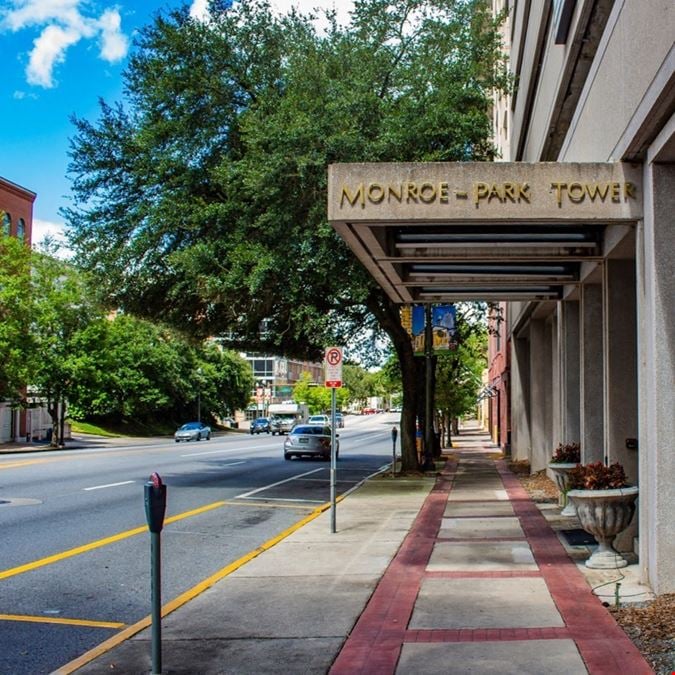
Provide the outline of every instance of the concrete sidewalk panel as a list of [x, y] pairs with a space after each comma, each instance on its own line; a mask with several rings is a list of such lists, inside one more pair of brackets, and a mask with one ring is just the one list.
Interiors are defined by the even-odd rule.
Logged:
[[494, 501], [492, 500], [505, 501], [509, 500], [506, 492], [503, 488], [499, 489], [484, 489], [480, 487], [475, 487], [468, 486], [464, 487], [453, 487], [448, 498], [449, 502], [460, 501]]
[[465, 675], [469, 674], [494, 675], [586, 675], [587, 671], [576, 647], [572, 640], [539, 640], [535, 641], [481, 642], [434, 644], [430, 643], [404, 644], [396, 671], [396, 675], [437, 675], [441, 672], [445, 675]]
[[235, 579], [231, 577], [202, 594], [163, 621], [163, 639], [184, 639], [187, 625], [191, 634], [202, 639], [232, 639], [308, 638], [325, 637], [330, 638], [345, 637], [356, 621], [379, 577], [345, 577], [299, 577]]
[[514, 516], [514, 511], [512, 505], [506, 502], [481, 502], [451, 503], [449, 502], [444, 513], [444, 517], [454, 517], [458, 518], [471, 517], [499, 517]]
[[562, 627], [564, 623], [551, 597], [544, 580], [540, 578], [476, 578], [472, 579], [426, 579], [421, 586], [409, 627], [413, 629], [509, 628]]
[[[327, 672], [343, 639], [311, 638], [260, 640], [197, 639], [163, 639], [162, 652], [162, 672], [168, 675], [239, 675], [283, 675]], [[77, 673], [112, 673], [124, 675], [134, 675], [151, 672], [151, 646], [149, 635], [144, 634], [142, 638], [131, 640], [97, 661], [79, 669]]]
[[376, 541], [366, 542], [363, 548], [367, 554], [361, 554], [361, 547], [355, 546], [354, 542], [334, 540], [326, 543], [283, 542], [250, 562], [231, 574], [232, 578], [255, 577], [288, 577], [326, 575], [340, 576], [366, 574], [371, 575], [382, 575], [399, 548], [400, 541]]
[[488, 518], [449, 518], [443, 517], [438, 537], [445, 538], [468, 539], [511, 538], [516, 539], [525, 537], [518, 518], [514, 517]]
[[427, 567], [427, 571], [472, 571], [476, 572], [505, 571], [531, 571], [539, 570], [528, 543], [518, 541], [508, 542], [477, 542], [436, 542]]

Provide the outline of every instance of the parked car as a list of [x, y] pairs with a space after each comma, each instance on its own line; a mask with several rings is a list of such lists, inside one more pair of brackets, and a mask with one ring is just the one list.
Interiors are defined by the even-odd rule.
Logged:
[[275, 416], [270, 418], [270, 426], [272, 435], [278, 434], [281, 435], [286, 434], [292, 430], [297, 420], [291, 416]]
[[190, 422], [182, 425], [174, 434], [175, 442], [197, 440], [195, 441], [200, 441], [203, 439], [209, 440], [211, 436], [211, 428], [202, 422]]
[[253, 420], [250, 425], [250, 434], [271, 433], [270, 419], [266, 417], [260, 417]]
[[339, 412], [336, 412], [335, 416], [336, 422], [336, 428], [344, 428], [344, 417], [343, 413]]
[[[289, 433], [284, 442], [284, 459], [289, 460], [294, 456], [319, 456], [326, 460], [330, 460], [331, 454], [331, 427], [326, 425], [322, 426], [313, 424], [306, 424], [304, 425], [298, 425]], [[336, 460], [339, 455], [339, 442], [336, 435]]]
[[329, 416], [325, 415], [312, 415], [307, 419], [307, 424], [312, 425], [330, 425], [330, 420]]

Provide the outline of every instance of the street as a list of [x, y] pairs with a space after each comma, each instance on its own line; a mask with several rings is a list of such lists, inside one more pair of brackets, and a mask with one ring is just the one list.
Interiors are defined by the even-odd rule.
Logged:
[[[6, 455], [0, 458], [0, 526], [2, 533], [0, 572], [0, 674], [48, 673], [150, 613], [150, 538], [145, 521], [143, 486], [152, 472], [158, 472], [167, 487], [167, 513], [162, 538], [162, 600], [165, 604], [284, 531], [329, 500], [329, 463], [318, 460], [283, 460], [283, 437], [230, 433], [207, 441], [177, 444], [171, 439], [154, 439], [140, 444], [57, 452]], [[345, 429], [340, 429], [340, 456], [337, 473], [338, 496], [391, 462], [391, 426], [398, 423], [398, 414], [361, 417], [347, 416]]]

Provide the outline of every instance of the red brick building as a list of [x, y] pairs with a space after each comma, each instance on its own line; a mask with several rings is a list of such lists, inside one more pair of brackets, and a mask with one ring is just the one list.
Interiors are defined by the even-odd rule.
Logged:
[[[0, 231], [4, 235], [14, 236], [24, 241], [29, 246], [31, 245], [33, 204], [36, 197], [35, 193], [4, 178], [0, 177]], [[14, 440], [25, 435], [26, 431], [26, 414], [24, 410], [13, 409], [10, 401], [0, 401], [0, 443]]]
[[488, 427], [493, 441], [499, 444], [502, 449], [510, 452], [510, 411], [509, 388], [510, 356], [510, 341], [508, 328], [506, 324], [506, 303], [500, 303], [500, 316], [502, 320], [498, 320], [494, 317], [490, 319], [492, 330], [488, 343], [488, 378], [486, 391], [488, 395], [489, 405]]

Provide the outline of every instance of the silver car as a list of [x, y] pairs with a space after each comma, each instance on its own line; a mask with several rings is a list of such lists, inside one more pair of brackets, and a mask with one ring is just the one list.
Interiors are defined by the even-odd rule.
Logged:
[[190, 422], [182, 425], [174, 434], [175, 442], [186, 441], [190, 441], [194, 440], [199, 441], [203, 439], [209, 440], [211, 436], [211, 428], [203, 423], [201, 422]]
[[[284, 459], [289, 460], [294, 456], [319, 456], [326, 460], [330, 460], [331, 452], [331, 427], [327, 426], [311, 425], [307, 424], [297, 426], [292, 429], [284, 441]], [[336, 439], [336, 460], [339, 455], [339, 443]]]

